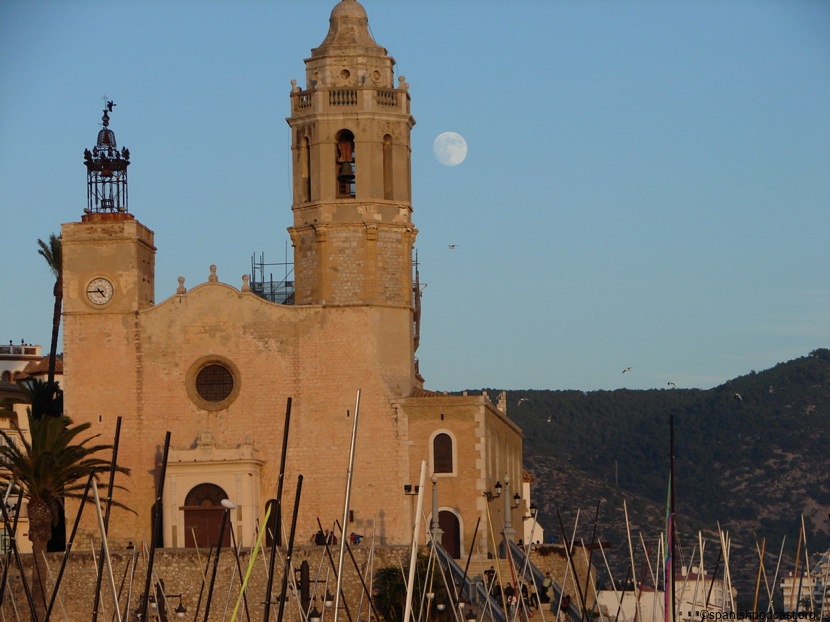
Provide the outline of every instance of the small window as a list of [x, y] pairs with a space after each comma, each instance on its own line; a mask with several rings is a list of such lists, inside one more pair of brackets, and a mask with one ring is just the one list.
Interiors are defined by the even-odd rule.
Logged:
[[433, 438], [433, 473], [453, 473], [453, 442], [451, 436], [445, 433], [440, 433]]

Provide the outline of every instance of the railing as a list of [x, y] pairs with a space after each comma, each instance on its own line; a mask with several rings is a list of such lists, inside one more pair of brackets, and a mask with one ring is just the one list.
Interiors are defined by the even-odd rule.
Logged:
[[403, 112], [408, 112], [408, 96], [404, 90], [385, 88], [381, 89], [361, 88], [336, 88], [332, 89], [324, 89], [292, 92], [292, 108], [294, 112], [322, 111], [329, 108], [360, 107], [364, 109], [399, 109]]
[[393, 89], [376, 90], [376, 102], [382, 106], [386, 106], [397, 107], [398, 103], [398, 91]]
[[349, 106], [357, 104], [357, 90], [351, 89], [343, 89], [341, 90], [333, 90], [329, 91], [329, 104], [333, 106]]
[[312, 94], [308, 91], [300, 92], [297, 96], [297, 109], [307, 109], [311, 107], [312, 103]]
[[[542, 584], [545, 577], [541, 571], [528, 559], [524, 549], [510, 540], [509, 545], [510, 550], [516, 569], [522, 569], [520, 581], [524, 581], [528, 572], [532, 575], [532, 579], [537, 587], [537, 592], [540, 592], [539, 588]], [[550, 606], [551, 612], [555, 610], [561, 600], [563, 588], [556, 580], [552, 580], [551, 588], [553, 592], [550, 599]], [[572, 597], [571, 603], [567, 610], [568, 614], [572, 620], [577, 622], [582, 619], [581, 612]]]
[[38, 355], [38, 346], [16, 345], [6, 345], [4, 346], [0, 346], [0, 354], [11, 355]]
[[466, 598], [469, 603], [478, 605], [487, 616], [482, 615], [481, 620], [492, 620], [496, 622], [506, 622], [506, 615], [495, 599], [491, 597], [483, 582], [474, 580], [469, 576], [465, 576], [464, 571], [442, 546], [437, 542], [433, 542], [440, 563], [449, 571], [458, 590], [459, 598]]

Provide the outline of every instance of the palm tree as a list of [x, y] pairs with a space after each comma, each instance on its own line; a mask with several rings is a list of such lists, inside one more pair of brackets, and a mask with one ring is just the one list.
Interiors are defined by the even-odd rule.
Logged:
[[[45, 609], [46, 600], [44, 555], [47, 544], [52, 535], [52, 526], [58, 521], [65, 497], [80, 499], [90, 472], [105, 473], [110, 471], [110, 461], [94, 455], [99, 452], [113, 449], [111, 444], [89, 444], [99, 435], [93, 435], [79, 441], [79, 437], [92, 426], [89, 422], [73, 426], [70, 417], [64, 416], [35, 418], [29, 409], [28, 420], [31, 441], [27, 440], [16, 423], [12, 423], [16, 436], [0, 430], [4, 443], [0, 448], [0, 463], [5, 468], [0, 471], [0, 481], [18, 488], [28, 502], [29, 527], [28, 537], [31, 542], [34, 560], [31, 579], [32, 593], [36, 608], [41, 616]], [[129, 473], [128, 469], [116, 467], [118, 472]]]
[[46, 261], [56, 280], [53, 289], [54, 300], [53, 321], [50, 350], [50, 356], [47, 381], [50, 385], [54, 383], [58, 340], [61, 320], [62, 300], [62, 248], [61, 237], [50, 233], [48, 244], [38, 238], [38, 244], [40, 248], [38, 252]]
[[63, 412], [63, 395], [57, 384], [31, 377], [17, 383], [23, 393], [26, 403], [30, 405], [32, 414], [35, 419], [39, 419], [45, 416], [49, 416], [60, 417]]

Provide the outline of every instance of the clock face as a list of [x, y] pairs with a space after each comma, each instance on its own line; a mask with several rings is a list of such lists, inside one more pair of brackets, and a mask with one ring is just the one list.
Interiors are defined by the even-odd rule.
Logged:
[[108, 280], [104, 278], [96, 278], [91, 280], [87, 286], [87, 295], [90, 302], [97, 305], [101, 305], [105, 304], [111, 300], [114, 292], [113, 284]]

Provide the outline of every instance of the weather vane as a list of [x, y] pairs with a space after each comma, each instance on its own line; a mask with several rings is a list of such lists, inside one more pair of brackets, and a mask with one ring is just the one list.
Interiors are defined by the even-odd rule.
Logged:
[[102, 98], [105, 103], [104, 115], [102, 119], [104, 127], [108, 127], [109, 121], [109, 117], [108, 113], [113, 111], [113, 109], [116, 105], [113, 100], [108, 99], [107, 95], [105, 93]]

